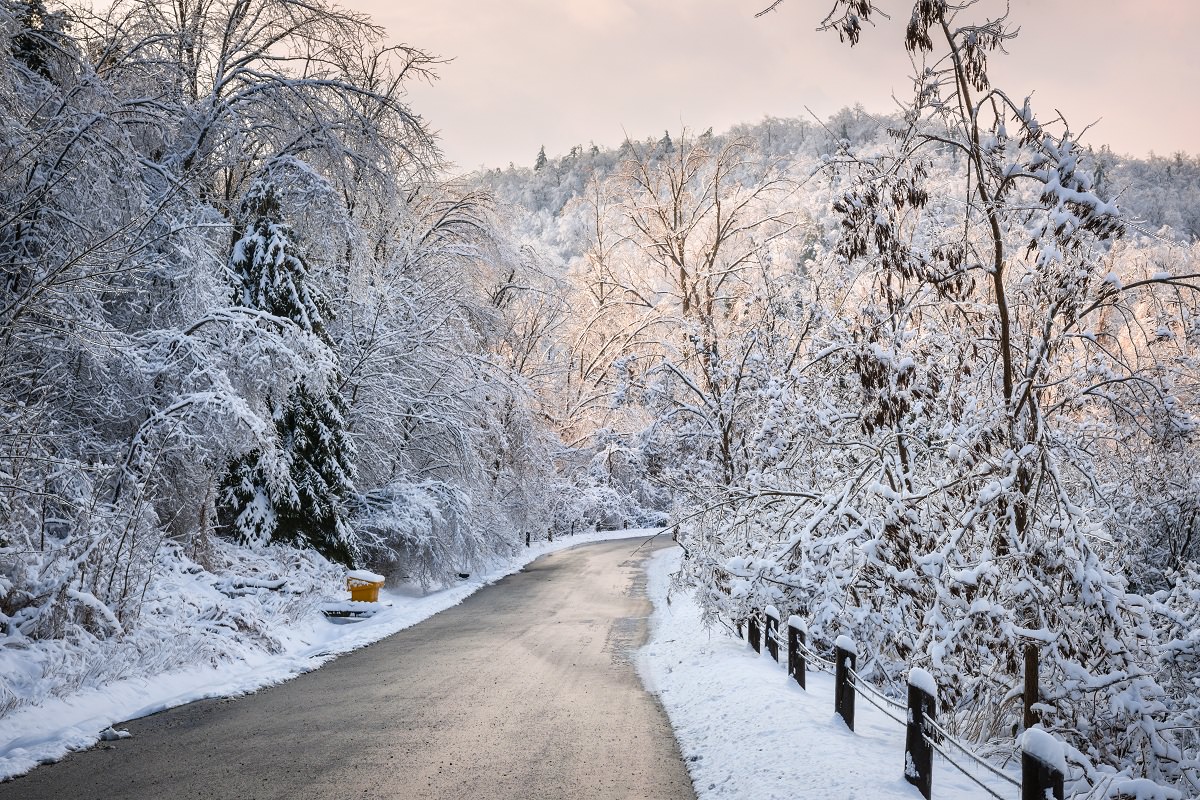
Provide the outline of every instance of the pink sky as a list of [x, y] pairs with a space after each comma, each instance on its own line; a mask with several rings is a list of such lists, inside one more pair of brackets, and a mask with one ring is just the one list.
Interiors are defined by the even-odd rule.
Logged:
[[[463, 168], [531, 163], [542, 144], [552, 156], [579, 144], [617, 145], [624, 136], [660, 136], [665, 129], [721, 129], [767, 116], [807, 116], [806, 106], [822, 117], [859, 101], [869, 110], [890, 110], [892, 93], [907, 96], [909, 63], [902, 47], [902, 28], [912, 1], [886, 0], [880, 4], [897, 12], [894, 21], [867, 32], [854, 50], [813, 29], [831, 3], [827, 0], [787, 0], [775, 14], [753, 19], [767, 0], [342, 0], [344, 5], [367, 12], [388, 29], [391, 38], [455, 60], [440, 68], [441, 81], [411, 89], [411, 104], [440, 132], [445, 154]], [[992, 71], [994, 83], [1019, 98], [1034, 91], [1034, 107], [1044, 119], [1060, 109], [1075, 128], [1097, 121], [1086, 141], [1130, 154], [1200, 152], [1200, 50], [1192, 40], [1200, 25], [1200, 0], [1012, 0], [1012, 19], [1023, 28], [1007, 56], [996, 54]]]

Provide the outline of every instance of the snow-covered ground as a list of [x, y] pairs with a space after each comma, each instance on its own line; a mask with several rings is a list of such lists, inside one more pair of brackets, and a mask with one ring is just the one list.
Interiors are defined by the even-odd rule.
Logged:
[[[319, 603], [313, 601], [291, 626], [271, 628], [272, 648], [226, 643], [222, 652], [236, 652], [236, 659], [210, 658], [194, 665], [147, 676], [101, 682], [66, 694], [46, 696], [0, 718], [0, 780], [22, 774], [41, 763], [58, 760], [70, 752], [90, 747], [102, 738], [120, 735], [109, 728], [113, 723], [133, 719], [196, 700], [245, 694], [316, 669], [330, 660], [413, 625], [460, 602], [479, 589], [517, 571], [537, 557], [585, 543], [651, 535], [654, 530], [625, 530], [582, 534], [552, 542], [540, 541], [518, 553], [517, 557], [451, 587], [425, 594], [414, 588], [384, 589], [379, 596], [383, 607], [374, 617], [351, 624], [331, 624], [319, 611]], [[231, 637], [226, 629], [214, 629], [213, 636]], [[0, 665], [15, 672], [18, 665], [9, 663]], [[8, 653], [8, 662], [18, 658], [17, 653]]]
[[[744, 642], [702, 625], [698, 606], [688, 594], [669, 593], [669, 575], [678, 567], [681, 551], [672, 549], [657, 552], [650, 561], [648, 591], [655, 607], [649, 640], [639, 654], [639, 666], [645, 686], [660, 697], [672, 724], [700, 800], [732, 799], [791, 800], [838, 798], [842, 800], [920, 800], [920, 793], [903, 779], [904, 728], [860, 698], [856, 703], [856, 731], [851, 733], [833, 711], [833, 676], [809, 669], [807, 692], [799, 688], [765, 652], [759, 657]], [[990, 796], [940, 758], [934, 758], [933, 797], [989, 800]], [[1017, 790], [992, 776], [984, 779], [1004, 798], [1017, 798]]]

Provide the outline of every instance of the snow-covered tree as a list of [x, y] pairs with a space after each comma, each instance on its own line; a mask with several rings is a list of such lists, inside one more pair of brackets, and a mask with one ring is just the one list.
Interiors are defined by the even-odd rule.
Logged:
[[353, 446], [345, 431], [345, 406], [338, 389], [340, 381], [326, 324], [331, 314], [328, 302], [312, 279], [285, 222], [276, 189], [268, 180], [252, 184], [240, 208], [247, 228], [234, 244], [229, 266], [235, 282], [235, 304], [286, 320], [320, 341], [330, 364], [314, 364], [311, 379], [280, 388], [279, 395], [271, 398], [281, 465], [274, 469], [263, 463], [263, 452], [255, 449], [232, 462], [223, 495], [231, 527], [246, 542], [280, 541], [313, 547], [329, 559], [348, 564], [353, 560], [352, 538], [344, 506], [353, 493]]
[[[711, 607], [737, 616], [768, 603], [802, 610], [818, 638], [850, 631], [873, 656], [872, 670], [886, 683], [914, 663], [934, 670], [955, 723], [984, 741], [1000, 741], [1018, 718], [1020, 652], [1035, 645], [1043, 657], [1042, 724], [1074, 744], [1084, 786], [1095, 780], [1095, 762], [1119, 765], [1130, 774], [1196, 787], [1175, 727], [1187, 704], [1155, 682], [1157, 646], [1146, 638], [1154, 623], [1147, 600], [1128, 591], [1119, 508], [1131, 469], [1144, 455], [1183, 446], [1196, 426], [1184, 403], [1170, 330], [1187, 325], [1195, 302], [1195, 268], [1126, 262], [1117, 243], [1127, 226], [1115, 206], [1097, 194], [1085, 152], [1065, 122], [1042, 123], [1026, 101], [1014, 101], [988, 81], [987, 59], [1016, 34], [1005, 16], [969, 21], [977, 4], [915, 2], [905, 41], [918, 66], [914, 99], [888, 150], [860, 155], [846, 138], [826, 162], [840, 228], [830, 269], [849, 268], [848, 306], [819, 333], [826, 340], [781, 387], [781, 411], [806, 423], [728, 501], [683, 530], [691, 569]], [[824, 24], [855, 45], [876, 8], [871, 2], [838, 2]], [[1160, 343], [1146, 342], [1146, 319], [1162, 319]]]
[[6, 11], [13, 15], [17, 28], [11, 40], [12, 55], [27, 68], [47, 80], [52, 79], [51, 64], [55, 61], [54, 50], [68, 41], [62, 35], [65, 24], [63, 11], [51, 12], [42, 0], [11, 0], [6, 3]]

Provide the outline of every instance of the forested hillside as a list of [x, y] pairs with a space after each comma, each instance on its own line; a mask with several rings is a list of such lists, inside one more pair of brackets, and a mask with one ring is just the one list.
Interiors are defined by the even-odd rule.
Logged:
[[[827, 120], [768, 119], [724, 132], [682, 130], [549, 156], [532, 144], [530, 163], [449, 180], [429, 124], [407, 101], [406, 86], [435, 72], [437, 58], [388, 40], [368, 19], [319, 0], [127, 0], [95, 8], [0, 0], [0, 281], [0, 712], [127, 674], [234, 657], [237, 647], [274, 648], [273, 628], [308, 614], [350, 565], [435, 587], [538, 538], [636, 522], [669, 522], [687, 553], [679, 583], [694, 587], [717, 624], [769, 605], [804, 616], [818, 646], [848, 632], [873, 656], [860, 671], [894, 691], [912, 665], [936, 674], [948, 725], [1002, 758], [1014, 752], [1024, 648], [1035, 645], [1043, 662], [1042, 724], [1071, 745], [1072, 785], [1108, 798], [1135, 777], [1193, 795], [1200, 787], [1200, 482], [1196, 446], [1200, 369], [1200, 159], [1184, 154], [1135, 160], [1081, 140], [1070, 125], [990, 86], [986, 63], [1016, 31], [1008, 19], [968, 19], [973, 5], [916, 2], [904, 45], [924, 69], [909, 107], [889, 117], [850, 107]], [[824, 26], [857, 44], [872, 4], [839, 0]]]

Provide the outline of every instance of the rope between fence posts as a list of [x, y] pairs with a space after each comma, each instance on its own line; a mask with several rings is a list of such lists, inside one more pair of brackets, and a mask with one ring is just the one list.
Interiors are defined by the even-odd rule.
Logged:
[[[880, 710], [883, 714], [891, 719], [902, 727], [906, 727], [906, 722], [893, 714], [883, 706], [877, 703], [867, 694], [859, 691], [860, 695], [868, 702]], [[859, 680], [855, 678], [852, 684], [853, 688], [858, 689]]]
[[870, 692], [886, 703], [897, 709], [907, 712], [907, 707], [906, 705], [884, 695], [872, 686], [869, 682], [864, 679], [853, 669], [848, 669], [854, 680], [855, 688], [863, 690]]
[[[862, 697], [888, 717], [901, 726], [907, 726], [907, 722], [902, 720], [871, 698], [874, 696], [893, 708], [908, 711], [907, 706], [879, 692], [852, 668], [847, 668], [853, 687]], [[927, 717], [923, 720], [931, 730], [950, 743], [973, 761], [1003, 780], [1016, 787], [1021, 788], [1020, 782], [984, 760], [934, 720]], [[997, 800], [1006, 799], [957, 762], [923, 730], [921, 734], [923, 740], [949, 763]], [[804, 644], [797, 641], [797, 648], [816, 669], [828, 673], [836, 669], [836, 664], [820, 656]], [[764, 639], [782, 644], [782, 640], [777, 631], [765, 626], [761, 630]]]
[[806, 651], [806, 662], [817, 670], [829, 674], [834, 674], [835, 669], [835, 665], [817, 656], [810, 651]]
[[817, 668], [827, 672], [836, 666], [833, 662], [827, 660], [820, 656], [803, 644], [797, 643], [798, 649], [804, 653], [808, 661], [815, 662]]
[[983, 783], [979, 778], [972, 774], [950, 757], [948, 753], [922, 731], [921, 735], [924, 741], [947, 761], [959, 771], [979, 786], [990, 795], [998, 800], [1005, 800], [1004, 796], [998, 793], [990, 787]]
[[944, 727], [932, 719], [925, 717], [924, 722], [945, 740], [951, 743], [958, 749], [973, 760], [998, 777], [1017, 787], [1021, 786], [1020, 782], [989, 763], [948, 732]]

